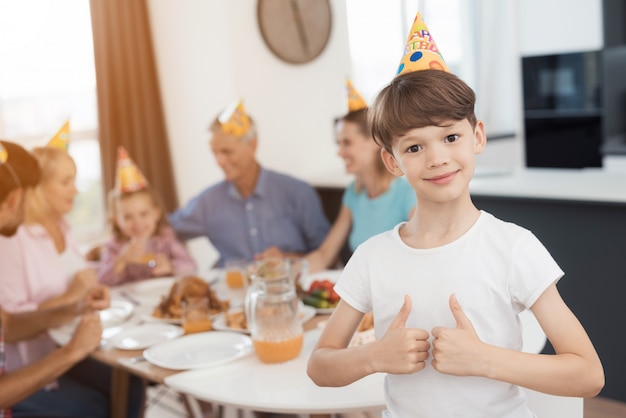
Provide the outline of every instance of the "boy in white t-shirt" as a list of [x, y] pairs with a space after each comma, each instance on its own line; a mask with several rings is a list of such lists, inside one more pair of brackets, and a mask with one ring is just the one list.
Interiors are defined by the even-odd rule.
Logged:
[[[307, 373], [320, 386], [343, 386], [375, 372], [387, 373], [385, 388], [387, 408], [384, 417], [472, 417], [523, 418], [534, 417], [519, 386], [559, 396], [594, 397], [604, 386], [603, 368], [597, 354], [583, 327], [565, 304], [555, 285], [564, 274], [539, 240], [526, 229], [498, 219], [474, 206], [468, 189], [475, 167], [475, 155], [481, 153], [486, 143], [483, 121], [475, 119], [475, 93], [460, 79], [449, 73], [427, 28], [418, 13], [398, 75], [378, 96], [369, 112], [373, 137], [382, 147], [381, 155], [388, 170], [398, 176], [404, 175], [417, 194], [417, 213], [408, 221], [363, 243], [353, 254], [335, 288], [342, 299], [327, 324], [310, 359]], [[556, 355], [523, 354], [519, 312], [531, 309], [556, 351]], [[374, 313], [376, 341], [353, 348], [346, 348], [364, 313]]]

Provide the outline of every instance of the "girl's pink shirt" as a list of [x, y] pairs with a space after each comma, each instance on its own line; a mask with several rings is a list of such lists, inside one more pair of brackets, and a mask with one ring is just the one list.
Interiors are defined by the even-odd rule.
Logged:
[[[98, 272], [98, 278], [101, 283], [112, 286], [154, 277], [151, 268], [147, 265], [127, 265], [120, 275], [116, 275], [114, 267], [120, 253], [128, 243], [128, 241], [113, 238], [104, 245]], [[183, 243], [178, 240], [173, 229], [169, 226], [161, 227], [160, 234], [152, 236], [148, 242], [149, 252], [156, 254], [162, 254], [166, 255], [172, 265], [174, 276], [182, 276], [196, 273], [197, 267], [196, 262], [191, 256]]]
[[[52, 239], [40, 224], [21, 225], [13, 237], [0, 237], [0, 306], [7, 312], [18, 312], [36, 310], [42, 302], [64, 293], [76, 271], [67, 271], [62, 255], [58, 253]], [[31, 339], [12, 344], [6, 344], [6, 370], [10, 371], [31, 363], [53, 351], [57, 345], [46, 332]], [[70, 251], [73, 259], [83, 258], [70, 234], [68, 224], [62, 221], [61, 226], [66, 244], [66, 254]], [[88, 265], [84, 262], [83, 269]]]

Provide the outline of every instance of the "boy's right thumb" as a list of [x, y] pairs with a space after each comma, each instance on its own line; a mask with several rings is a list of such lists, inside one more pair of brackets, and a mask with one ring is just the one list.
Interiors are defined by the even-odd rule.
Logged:
[[412, 306], [412, 298], [408, 295], [404, 295], [404, 302], [400, 310], [396, 316], [393, 320], [389, 328], [405, 328], [407, 320], [411, 312]]

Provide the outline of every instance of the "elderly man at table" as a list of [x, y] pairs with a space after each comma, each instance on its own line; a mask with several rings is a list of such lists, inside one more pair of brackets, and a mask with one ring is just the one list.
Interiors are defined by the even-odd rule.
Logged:
[[[89, 308], [108, 305], [108, 293], [106, 289], [99, 288], [88, 294], [85, 299], [45, 310], [15, 314], [9, 314], [0, 309], [0, 417], [11, 416], [9, 407], [38, 391], [84, 358], [99, 345], [102, 330], [99, 316], [94, 313], [85, 313], [82, 318], [70, 343], [32, 364], [5, 374], [4, 369], [4, 337], [9, 343], [30, 338], [44, 332], [50, 327], [59, 326]], [[39, 167], [36, 160], [19, 145], [0, 140], [0, 235], [10, 236], [15, 233], [23, 217], [23, 195], [26, 188], [36, 185], [40, 178]], [[7, 329], [3, 331], [3, 322]]]
[[301, 180], [263, 168], [256, 159], [257, 135], [254, 122], [246, 113], [240, 101], [220, 114], [210, 126], [210, 146], [217, 162], [224, 174], [225, 180], [209, 187], [195, 197], [183, 208], [176, 211], [169, 216], [169, 221], [182, 240], [206, 236], [220, 254], [219, 264], [223, 265], [225, 260], [232, 259], [250, 260], [270, 247], [278, 247], [283, 253], [304, 254], [317, 248], [323, 241], [329, 229], [329, 224], [324, 214], [319, 197], [313, 188]]

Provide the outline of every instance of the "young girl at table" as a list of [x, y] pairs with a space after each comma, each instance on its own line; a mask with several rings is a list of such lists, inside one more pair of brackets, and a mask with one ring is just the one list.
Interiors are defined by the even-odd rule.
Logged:
[[[605, 384], [602, 364], [585, 330], [558, 293], [557, 284], [564, 274], [548, 251], [530, 231], [475, 208], [468, 187], [474, 172], [476, 156], [486, 147], [484, 124], [474, 114], [475, 94], [463, 81], [449, 72], [429, 32], [418, 13], [409, 38], [398, 76], [380, 92], [368, 115], [373, 136], [382, 146], [385, 165], [394, 175], [405, 175], [417, 195], [416, 214], [408, 221], [359, 245], [334, 288], [342, 299], [328, 321], [308, 362], [308, 373], [317, 384], [325, 386], [344, 386], [373, 373], [385, 373], [385, 417], [474, 417], [535, 418], [522, 387], [553, 395], [576, 397], [595, 397]], [[522, 352], [522, 334], [519, 313], [530, 308], [554, 348], [555, 355]], [[346, 348], [364, 313], [373, 312], [376, 340], [354, 348]]]
[[109, 195], [110, 220], [114, 236], [104, 246], [98, 274], [99, 282], [110, 285], [118, 285], [129, 282], [156, 277], [169, 276], [181, 276], [195, 273], [196, 264], [184, 245], [178, 240], [173, 230], [167, 223], [159, 197], [130, 158], [124, 148], [120, 147], [118, 151], [118, 163], [115, 189]]
[[[47, 146], [35, 148], [32, 152], [38, 163], [41, 173], [41, 182], [26, 192], [24, 200], [24, 222], [13, 237], [0, 237], [0, 304], [3, 310], [13, 313], [31, 311], [39, 311], [81, 301], [91, 293], [94, 297], [89, 310], [108, 308], [108, 287], [97, 284], [96, 272], [88, 267], [72, 236], [69, 224], [65, 219], [73, 207], [74, 200], [78, 192], [75, 186], [76, 165], [64, 146], [60, 148]], [[14, 416], [50, 416], [107, 418], [109, 409], [112, 368], [88, 358], [79, 362], [59, 378], [49, 382], [41, 382], [47, 386], [13, 406]], [[10, 371], [34, 364], [57, 350], [57, 344], [46, 331], [29, 339], [6, 345], [6, 370]], [[130, 381], [128, 417], [137, 418], [140, 414], [143, 396], [143, 385], [140, 379], [135, 378]]]

